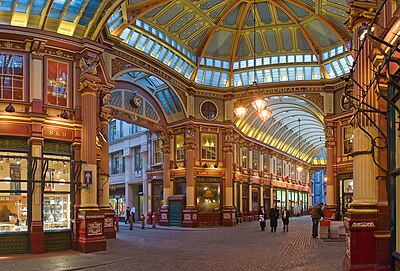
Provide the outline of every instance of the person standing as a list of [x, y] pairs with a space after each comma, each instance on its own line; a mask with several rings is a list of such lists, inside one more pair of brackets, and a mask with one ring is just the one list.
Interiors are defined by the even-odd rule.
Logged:
[[260, 225], [262, 231], [264, 231], [266, 226], [265, 219], [267, 218], [266, 213], [263, 206], [261, 206], [259, 210], [259, 214], [258, 212]]
[[126, 208], [126, 214], [125, 223], [126, 225], [129, 221], [130, 213], [130, 208], [128, 205]]
[[288, 227], [290, 214], [289, 210], [288, 212], [285, 206], [282, 213], [283, 230], [285, 233], [285, 228], [287, 233], [288, 231]]
[[270, 222], [271, 232], [276, 232], [278, 218], [279, 216], [279, 212], [278, 208], [274, 205], [273, 205], [269, 212]]
[[324, 215], [322, 211], [323, 204], [322, 202], [320, 203], [315, 205], [312, 210], [311, 215], [313, 224], [312, 231], [312, 237], [314, 238], [318, 237], [318, 228], [320, 220], [320, 219], [324, 217]]
[[133, 213], [133, 222], [135, 222], [135, 214], [136, 210], [134, 205], [132, 205], [131, 212], [132, 215]]

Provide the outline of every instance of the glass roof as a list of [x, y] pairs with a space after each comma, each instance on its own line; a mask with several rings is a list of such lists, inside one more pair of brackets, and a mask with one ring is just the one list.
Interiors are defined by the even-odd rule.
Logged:
[[[147, 5], [140, 13], [128, 19], [124, 12], [117, 10], [108, 22], [109, 29], [112, 34], [121, 38], [128, 44], [148, 54], [199, 84], [217, 87], [225, 87], [251, 85], [255, 76], [259, 83], [307, 80], [317, 80], [337, 77], [349, 72], [353, 61], [347, 50], [350, 36], [345, 29], [344, 23], [347, 19], [348, 4], [342, 0], [329, 0], [249, 1], [245, 0], [233, 1], [226, 0], [168, 1], [159, 0]], [[138, 1], [125, 7], [128, 12], [142, 5]], [[254, 66], [256, 66], [256, 75], [254, 75]], [[124, 11], [124, 4], [120, 8]]]
[[249, 104], [249, 111], [243, 119], [235, 121], [236, 126], [245, 134], [271, 146], [283, 151], [308, 163], [314, 162], [315, 156], [324, 150], [325, 146], [325, 138], [323, 116], [319, 110], [312, 104], [297, 96], [273, 96], [265, 98], [268, 103], [268, 107], [272, 113], [271, 119], [263, 123], [255, 111]]

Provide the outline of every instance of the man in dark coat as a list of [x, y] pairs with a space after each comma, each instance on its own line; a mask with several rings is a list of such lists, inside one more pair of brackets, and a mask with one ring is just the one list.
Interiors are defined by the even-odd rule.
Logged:
[[315, 205], [312, 210], [311, 215], [313, 223], [312, 236], [314, 238], [318, 237], [318, 228], [320, 220], [320, 219], [324, 217], [324, 215], [322, 211], [323, 204], [322, 202], [320, 203]]
[[278, 208], [274, 205], [273, 205], [269, 212], [270, 222], [271, 232], [276, 232], [278, 218], [279, 216], [279, 212]]
[[291, 212], [287, 211], [286, 207], [285, 207], [282, 213], [283, 230], [284, 232], [286, 228], [286, 232], [288, 232], [288, 228], [290, 213]]

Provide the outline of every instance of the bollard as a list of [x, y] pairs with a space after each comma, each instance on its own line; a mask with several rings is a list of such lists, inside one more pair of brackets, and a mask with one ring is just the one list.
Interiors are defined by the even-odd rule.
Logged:
[[145, 227], [145, 217], [144, 213], [142, 213], [141, 218], [142, 223], [141, 224], [141, 229], [143, 229], [144, 231]]
[[117, 212], [115, 215], [115, 228], [118, 233], [119, 231], [119, 217]]
[[156, 228], [156, 213], [153, 213], [152, 218], [152, 228]]
[[130, 213], [129, 222], [130, 222], [130, 226], [129, 230], [133, 230], [133, 213]]

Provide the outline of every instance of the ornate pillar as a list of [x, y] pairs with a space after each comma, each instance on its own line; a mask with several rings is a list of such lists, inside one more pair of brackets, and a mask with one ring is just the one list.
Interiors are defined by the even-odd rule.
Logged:
[[[383, 168], [387, 168], [386, 157], [382, 159], [387, 153], [378, 148], [375, 144], [383, 145], [380, 140], [385, 137], [380, 132], [377, 128], [382, 120], [378, 114], [369, 109], [379, 107], [377, 94], [372, 87], [366, 94], [363, 85], [368, 85], [374, 77], [374, 68], [370, 58], [373, 51], [373, 45], [365, 35], [364, 40], [360, 38], [375, 15], [377, 2], [353, 1], [350, 7], [350, 17], [346, 25], [354, 32], [354, 50], [359, 54], [354, 73], [354, 97], [362, 97], [363, 103], [358, 105], [359, 113], [354, 117], [353, 166], [353, 172], [354, 192], [351, 207], [345, 215], [346, 236], [345, 247], [345, 255], [343, 266], [345, 270], [390, 270], [389, 262], [390, 256], [389, 240], [390, 236], [388, 225], [387, 201], [383, 200], [386, 196], [386, 190], [378, 187], [379, 179], [385, 179], [384, 170], [379, 171], [376, 161]], [[378, 193], [381, 201], [378, 206]], [[386, 134], [386, 128], [380, 131]]]
[[159, 225], [164, 226], [169, 226], [169, 216], [168, 201], [168, 197], [172, 195], [172, 191], [170, 181], [170, 141], [171, 135], [167, 132], [163, 132], [158, 134], [158, 135], [162, 142], [162, 149], [164, 166], [163, 169], [163, 187], [164, 185], [163, 191], [164, 189], [163, 198], [163, 205], [160, 211], [161, 215], [160, 222], [159, 220]]
[[116, 239], [116, 230], [114, 226], [114, 217], [115, 211], [110, 207], [109, 202], [109, 175], [108, 134], [108, 122], [111, 116], [101, 112], [100, 117], [100, 126], [97, 131], [97, 139], [99, 143], [100, 147], [100, 155], [98, 163], [98, 204], [100, 208], [103, 212], [105, 217], [104, 220], [104, 234], [107, 239]]
[[195, 129], [191, 126], [187, 126], [185, 133], [185, 144], [184, 144], [186, 155], [186, 206], [183, 212], [183, 218], [182, 227], [197, 227], [198, 225], [197, 213], [197, 209], [195, 189], [195, 173], [194, 168], [195, 156], [194, 152], [196, 147], [195, 140]]
[[233, 153], [232, 130], [227, 130], [225, 136], [225, 142], [224, 140], [225, 145], [223, 149], [225, 157], [225, 189], [223, 189], [223, 196], [224, 202], [222, 210], [223, 215], [222, 220], [222, 226], [235, 226], [236, 222], [235, 214], [236, 210], [233, 205]]
[[[44, 253], [44, 231], [42, 217], [42, 188], [40, 182], [35, 182], [34, 184], [32, 196], [32, 209], [30, 229], [30, 250], [31, 254], [35, 254]], [[37, 181], [42, 180], [42, 162], [43, 138], [30, 138], [31, 144], [32, 159], [37, 161], [37, 168], [34, 176], [30, 177]]]
[[334, 147], [336, 146], [336, 142], [334, 140], [334, 136], [333, 123], [327, 123], [325, 128], [326, 142], [325, 147], [326, 145], [327, 159], [327, 166], [326, 175], [327, 179], [326, 184], [326, 208], [331, 209], [335, 214], [337, 210], [337, 206], [335, 203], [335, 199], [336, 197], [335, 192], [334, 167]]
[[[148, 167], [148, 153], [147, 134], [146, 137], [146, 141], [145, 143], [141, 145], [141, 152], [143, 164], [142, 171], [142, 179], [143, 203], [143, 210], [139, 210], [143, 212], [145, 218], [148, 218], [148, 200], [147, 200], [149, 195], [148, 188], [148, 177], [147, 173]], [[141, 212], [138, 212], [139, 217], [139, 221], [141, 217]]]
[[[96, 74], [96, 68], [89, 70], [81, 66], [82, 74], [80, 78], [80, 91], [82, 110], [82, 137], [81, 153], [82, 165], [80, 194], [81, 198], [78, 215], [79, 223], [79, 229], [77, 245], [77, 249], [82, 252], [86, 252], [102, 251], [106, 250], [106, 240], [104, 234], [104, 221], [105, 217], [104, 212], [100, 210], [97, 199], [98, 187], [98, 179], [96, 149], [97, 126], [99, 122], [99, 103], [97, 95], [102, 86], [99, 85], [100, 79]], [[84, 56], [81, 61], [87, 64], [86, 59], [93, 59], [90, 63], [98, 62], [98, 55], [88, 50], [84, 52]]]

